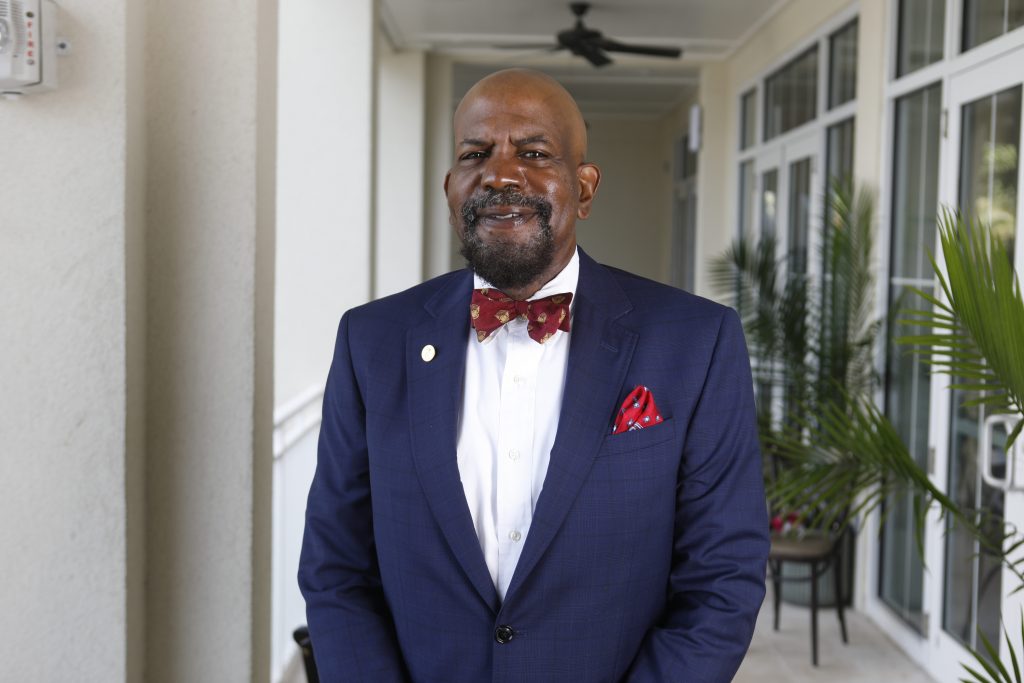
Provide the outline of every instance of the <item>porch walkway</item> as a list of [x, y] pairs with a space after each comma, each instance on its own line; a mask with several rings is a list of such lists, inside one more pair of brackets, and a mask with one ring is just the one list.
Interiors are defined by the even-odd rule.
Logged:
[[772, 631], [771, 589], [761, 610], [751, 648], [733, 683], [935, 683], [933, 679], [920, 669], [862, 614], [851, 609], [846, 612], [849, 644], [844, 646], [841, 641], [835, 609], [829, 608], [819, 610], [819, 667], [812, 667], [810, 660], [810, 614], [807, 608], [783, 604], [779, 632]]

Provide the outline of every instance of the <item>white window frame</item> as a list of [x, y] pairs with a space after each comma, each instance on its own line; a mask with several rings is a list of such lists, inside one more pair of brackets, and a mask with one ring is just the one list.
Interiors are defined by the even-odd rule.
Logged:
[[[759, 168], [756, 159], [772, 152], [779, 154], [786, 145], [792, 145], [813, 134], [817, 139], [817, 158], [822, 165], [826, 157], [827, 137], [828, 128], [849, 118], [855, 117], [860, 93], [852, 100], [828, 110], [828, 90], [830, 71], [830, 37], [855, 19], [859, 18], [860, 11], [859, 2], [854, 2], [817, 28], [815, 32], [783, 53], [767, 67], [758, 72], [755, 77], [744, 82], [733, 92], [736, 111], [742, 113], [742, 97], [753, 89], [755, 93], [755, 142], [745, 150], [740, 149], [740, 127], [736, 131], [736, 155], [733, 161], [733, 167], [737, 172], [737, 179], [731, 196], [737, 210], [735, 215], [739, 218], [739, 164], [755, 159], [755, 168]], [[818, 49], [818, 71], [816, 115], [812, 120], [776, 136], [769, 141], [764, 142], [764, 110], [765, 80], [794, 59], [816, 45]], [[752, 225], [759, 231], [760, 219], [760, 202], [755, 202]], [[760, 175], [755, 173], [755, 182], [760, 183]], [[820, 220], [820, 216], [815, 216], [812, 220]]]

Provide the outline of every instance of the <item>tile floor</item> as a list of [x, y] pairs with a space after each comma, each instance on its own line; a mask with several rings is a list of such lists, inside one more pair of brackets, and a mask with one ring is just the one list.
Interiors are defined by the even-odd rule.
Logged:
[[850, 644], [843, 646], [840, 636], [838, 621], [834, 609], [819, 610], [819, 667], [812, 667], [810, 659], [810, 617], [808, 609], [783, 603], [780, 630], [772, 631], [771, 597], [770, 592], [762, 608], [750, 650], [733, 683], [934, 683], [933, 679], [921, 670], [861, 613], [848, 609], [846, 613]]

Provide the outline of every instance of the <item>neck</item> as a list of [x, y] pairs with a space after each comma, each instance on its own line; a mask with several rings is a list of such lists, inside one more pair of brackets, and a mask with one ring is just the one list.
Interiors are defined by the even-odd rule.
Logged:
[[518, 301], [523, 301], [528, 299], [541, 289], [551, 278], [541, 279], [520, 288], [504, 288], [500, 290], [512, 299]]

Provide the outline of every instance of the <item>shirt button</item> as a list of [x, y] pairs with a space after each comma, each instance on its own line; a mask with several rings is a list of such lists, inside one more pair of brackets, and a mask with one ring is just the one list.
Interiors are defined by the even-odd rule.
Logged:
[[514, 542], [520, 542], [522, 536], [519, 530], [514, 530], [509, 533], [509, 539]]
[[515, 449], [511, 449], [508, 453], [509, 460], [516, 461], [520, 458], [520, 452]]
[[511, 626], [505, 625], [500, 625], [495, 630], [495, 640], [500, 644], [507, 644], [513, 639], [515, 632]]
[[524, 381], [522, 376], [518, 375], [513, 376], [513, 381], [516, 385], [520, 385]]

